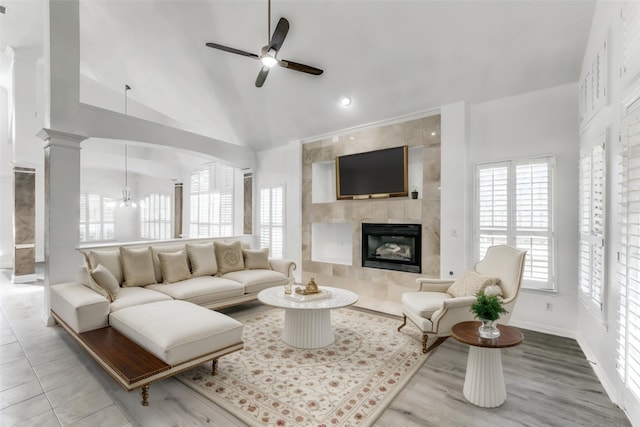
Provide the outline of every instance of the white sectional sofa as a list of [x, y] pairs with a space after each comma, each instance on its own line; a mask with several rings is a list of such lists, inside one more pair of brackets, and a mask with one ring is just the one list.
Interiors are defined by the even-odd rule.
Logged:
[[[127, 307], [173, 299], [190, 302], [207, 308], [216, 309], [248, 302], [257, 299], [257, 293], [266, 288], [274, 286], [282, 286], [293, 279], [293, 272], [296, 267], [293, 261], [281, 259], [269, 259], [265, 250], [250, 250], [247, 245], [240, 242], [206, 241], [173, 243], [134, 244], [123, 246], [103, 246], [99, 248], [81, 249], [87, 263], [80, 269], [78, 281], [55, 285], [51, 289], [51, 309], [78, 333], [84, 332], [109, 325], [109, 314]], [[97, 268], [108, 270], [118, 284], [117, 290], [110, 291], [95, 280]], [[172, 258], [178, 252], [184, 252], [188, 271], [180, 272], [181, 263]], [[209, 260], [202, 255], [207, 248], [211, 251]], [[163, 276], [163, 265], [166, 271]]]
[[[85, 257], [85, 264], [80, 268], [77, 282], [52, 285], [50, 303], [52, 315], [107, 372], [126, 389], [142, 388], [143, 405], [147, 405], [149, 384], [209, 360], [213, 360], [213, 372], [220, 356], [242, 349], [242, 324], [222, 314], [208, 310], [244, 303], [257, 299], [257, 293], [268, 287], [281, 286], [294, 281], [293, 272], [297, 266], [290, 260], [269, 259], [267, 250], [251, 250], [247, 244], [239, 241], [197, 240], [129, 244], [120, 246], [110, 245], [80, 249]], [[153, 360], [147, 365], [140, 365], [134, 359], [149, 360], [149, 354]], [[122, 345], [127, 346], [130, 357], [122, 357]]]

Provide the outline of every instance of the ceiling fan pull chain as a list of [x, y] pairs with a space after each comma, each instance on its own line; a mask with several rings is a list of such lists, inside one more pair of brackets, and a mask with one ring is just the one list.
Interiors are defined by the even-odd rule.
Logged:
[[271, 23], [271, 0], [268, 0], [268, 28], [267, 45], [271, 44], [270, 43], [271, 37], [271, 31], [270, 27]]

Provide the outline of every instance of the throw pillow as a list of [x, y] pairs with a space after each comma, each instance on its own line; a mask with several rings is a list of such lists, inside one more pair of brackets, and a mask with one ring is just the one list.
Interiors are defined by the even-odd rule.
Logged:
[[478, 273], [471, 271], [467, 271], [460, 277], [447, 289], [447, 293], [455, 297], [475, 296], [478, 292], [488, 286], [497, 284], [500, 278], [495, 278], [479, 275]]
[[189, 260], [191, 263], [192, 274], [194, 277], [215, 275], [218, 271], [213, 242], [207, 242], [209, 243], [195, 244], [186, 244], [186, 250]]
[[163, 283], [162, 271], [160, 263], [158, 256], [159, 253], [166, 253], [177, 252], [185, 249], [185, 244], [180, 244], [178, 245], [169, 245], [151, 246], [151, 248], [153, 263], [156, 283]]
[[244, 261], [240, 242], [236, 241], [230, 244], [214, 241], [216, 259], [219, 273], [224, 274], [235, 271], [244, 270]]
[[192, 277], [191, 273], [189, 269], [187, 254], [183, 249], [182, 251], [171, 253], [158, 253], [162, 272], [163, 280], [164, 283], [173, 283], [189, 279]]
[[268, 261], [269, 250], [268, 248], [264, 248], [259, 250], [254, 250], [242, 249], [244, 260], [245, 268], [250, 269], [270, 269], [269, 260]]
[[144, 286], [156, 283], [152, 255], [150, 248], [130, 248], [120, 247], [122, 262], [124, 273], [124, 282], [123, 286], [127, 287]]
[[109, 250], [89, 251], [87, 259], [88, 259], [88, 270], [90, 271], [96, 268], [100, 263], [109, 270], [118, 282], [120, 284], [122, 284], [124, 280], [124, 276], [121, 261], [121, 252], [117, 249]]
[[104, 296], [112, 303], [117, 298], [119, 291], [119, 284], [117, 280], [107, 268], [99, 263], [97, 267], [90, 271], [90, 282], [91, 288]]

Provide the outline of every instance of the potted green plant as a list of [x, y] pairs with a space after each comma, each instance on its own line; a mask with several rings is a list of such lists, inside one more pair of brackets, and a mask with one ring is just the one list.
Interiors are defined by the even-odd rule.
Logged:
[[416, 186], [413, 186], [413, 188], [411, 194], [411, 198], [413, 199], [417, 199], [418, 197], [418, 190]]
[[495, 338], [499, 337], [500, 333], [499, 329], [495, 326], [497, 321], [501, 315], [507, 313], [503, 306], [501, 301], [497, 295], [487, 295], [483, 289], [477, 295], [476, 302], [471, 305], [471, 311], [482, 323], [479, 329], [479, 333], [482, 338]]

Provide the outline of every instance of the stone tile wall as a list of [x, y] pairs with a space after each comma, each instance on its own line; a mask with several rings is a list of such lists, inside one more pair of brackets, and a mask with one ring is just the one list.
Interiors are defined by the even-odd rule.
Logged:
[[[415, 278], [423, 276], [440, 277], [440, 172], [441, 168], [440, 153], [440, 116], [436, 115], [400, 123], [362, 130], [348, 134], [303, 144], [302, 187], [302, 279], [304, 283], [313, 276], [320, 285], [340, 287], [355, 291], [361, 296], [361, 300], [384, 305], [385, 301], [399, 304], [401, 293], [415, 289]], [[422, 193], [417, 200], [407, 198], [397, 198], [362, 200], [344, 200], [327, 203], [312, 203], [312, 163], [336, 160], [336, 156], [392, 147], [402, 145], [413, 147], [422, 147]], [[422, 223], [422, 274], [409, 273], [361, 267], [361, 226], [362, 222], [393, 223]], [[331, 223], [350, 222], [352, 226], [352, 266], [311, 261], [311, 229], [313, 223]], [[380, 307], [371, 306], [367, 308], [379, 309]]]

